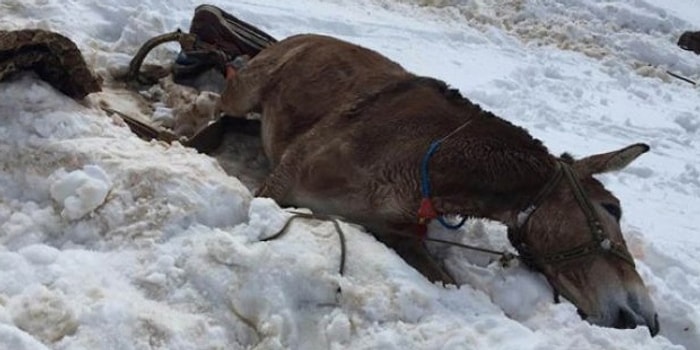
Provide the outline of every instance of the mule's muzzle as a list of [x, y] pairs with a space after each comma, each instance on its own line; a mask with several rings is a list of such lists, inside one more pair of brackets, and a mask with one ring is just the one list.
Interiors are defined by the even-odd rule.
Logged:
[[647, 326], [652, 336], [654, 336], [659, 333], [660, 328], [658, 320], [658, 315], [656, 314], [650, 319], [648, 320], [641, 316], [628, 309], [621, 309], [618, 314], [617, 319], [613, 325], [614, 328], [623, 329], [632, 329], [638, 326]]
[[616, 310], [618, 311], [612, 313], [610, 318], [596, 318], [588, 317], [584, 312], [579, 309], [578, 312], [581, 317], [589, 322], [600, 326], [617, 328], [618, 329], [632, 329], [638, 326], [647, 326], [652, 337], [658, 334], [660, 330], [660, 325], [658, 320], [658, 316], [656, 313], [646, 316], [627, 307], [621, 307]]

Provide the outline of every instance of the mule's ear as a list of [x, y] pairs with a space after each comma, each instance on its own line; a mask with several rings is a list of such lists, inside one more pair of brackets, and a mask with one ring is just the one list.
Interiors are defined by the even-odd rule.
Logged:
[[573, 167], [579, 176], [585, 176], [620, 170], [624, 168], [641, 155], [649, 151], [650, 147], [647, 144], [639, 143], [612, 152], [594, 155], [575, 161]]

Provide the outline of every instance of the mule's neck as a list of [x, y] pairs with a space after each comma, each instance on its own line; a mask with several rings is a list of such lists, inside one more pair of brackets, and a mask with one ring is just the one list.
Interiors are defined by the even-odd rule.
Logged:
[[454, 215], [492, 219], [503, 223], [510, 227], [516, 225], [518, 215], [553, 176], [556, 170], [556, 158], [549, 154], [544, 147], [539, 144], [529, 147], [508, 146], [496, 147], [486, 142], [481, 144], [475, 143], [465, 145], [458, 142], [446, 143], [431, 159], [430, 175], [433, 189], [432, 199], [436, 210], [443, 215]]
[[519, 214], [525, 210], [530, 202], [537, 192], [537, 189], [529, 189], [526, 191], [506, 194], [496, 193], [481, 194], [469, 193], [440, 196], [434, 196], [432, 199], [434, 207], [439, 214], [445, 216], [456, 216], [474, 218], [485, 218], [500, 222], [509, 227], [516, 227]]

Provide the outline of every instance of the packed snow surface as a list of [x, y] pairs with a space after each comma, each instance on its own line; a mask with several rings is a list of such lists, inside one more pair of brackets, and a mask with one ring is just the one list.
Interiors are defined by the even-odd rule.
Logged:
[[[415, 73], [442, 78], [488, 110], [526, 128], [556, 153], [568, 151], [578, 157], [608, 151], [642, 141], [653, 148], [627, 169], [600, 178], [621, 200], [624, 210], [622, 230], [659, 314], [661, 333], [652, 339], [644, 326], [631, 330], [604, 329], [582, 321], [570, 303], [555, 304], [544, 278], [518, 265], [503, 267], [490, 256], [448, 248], [446, 262], [461, 284], [456, 286], [433, 285], [358, 225], [340, 223], [347, 239], [348, 257], [345, 275], [338, 274], [340, 247], [332, 222], [296, 220], [284, 237], [273, 241], [260, 240], [275, 233], [291, 214], [268, 199], [254, 198], [242, 180], [226, 173], [218, 160], [179, 145], [141, 141], [117, 117], [109, 116], [98, 107], [99, 93], [80, 102], [69, 99], [29, 73], [0, 84], [0, 349], [529, 349], [700, 349], [700, 237], [697, 232], [700, 209], [700, 91], [688, 83], [667, 76], [666, 69], [700, 81], [700, 57], [674, 46], [684, 30], [700, 30], [700, 8], [697, 1], [627, 0], [520, 1], [318, 0], [294, 1], [248, 0], [231, 2], [211, 1], [279, 38], [306, 31], [333, 35], [380, 51]], [[104, 1], [0, 0], [0, 30], [42, 28], [61, 32], [77, 42], [89, 65], [103, 77], [124, 69], [137, 49], [148, 38], [180, 28], [187, 30], [196, 2], [143, 0]], [[475, 220], [454, 234], [432, 226], [431, 233], [496, 249], [510, 249], [502, 225]], [[177, 53], [176, 46], [166, 46], [150, 55], [154, 64], [168, 64]], [[109, 102], [133, 113], [127, 95], [113, 94]], [[154, 119], [167, 119], [170, 109], [156, 105]]]

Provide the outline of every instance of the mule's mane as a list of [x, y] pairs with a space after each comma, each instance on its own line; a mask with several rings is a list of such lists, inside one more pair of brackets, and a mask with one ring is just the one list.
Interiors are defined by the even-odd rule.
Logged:
[[527, 130], [493, 114], [492, 112], [482, 109], [480, 105], [474, 103], [470, 100], [462, 95], [458, 89], [451, 87], [443, 81], [433, 78], [421, 77], [415, 82], [426, 84], [424, 85], [432, 86], [446, 98], [450, 102], [461, 106], [467, 110], [470, 115], [488, 119], [493, 123], [500, 124], [499, 127], [511, 128], [524, 136], [531, 141], [533, 145], [539, 148], [542, 152], [549, 153], [542, 141], [531, 136]]
[[573, 164], [575, 160], [572, 154], [565, 152], [566, 153], [562, 153], [559, 158], [563, 161], [568, 164]]
[[487, 119], [492, 123], [494, 128], [503, 128], [511, 130], [523, 137], [542, 152], [549, 153], [542, 141], [531, 136], [527, 130], [493, 114], [494, 113], [485, 110], [462, 95], [458, 89], [451, 87], [443, 81], [432, 77], [416, 76], [412, 75], [405, 79], [395, 81], [382, 87], [375, 91], [370, 91], [364, 94], [362, 98], [351, 108], [347, 115], [355, 115], [363, 110], [381, 97], [405, 92], [421, 86], [435, 89], [440, 94], [446, 98], [450, 103], [458, 105], [466, 111], [469, 116]]
[[[461, 141], [464, 145], [464, 154], [468, 159], [467, 164], [472, 163], [479, 164], [469, 171], [471, 179], [481, 179], [485, 181], [474, 185], [484, 190], [505, 193], [527, 189], [538, 188], [550, 178], [554, 163], [553, 159], [548, 150], [540, 140], [533, 137], [527, 130], [489, 112], [485, 110], [462, 95], [459, 90], [451, 87], [443, 81], [437, 79], [424, 77], [417, 77], [409, 82], [416, 86], [427, 86], [435, 90], [450, 103], [459, 107], [468, 118], [476, 118], [474, 123], [467, 127], [472, 129], [471, 137]], [[447, 162], [451, 163], [460, 161], [455, 159]], [[475, 134], [480, 136], [474, 139]]]
[[[464, 122], [474, 120], [467, 128], [445, 141], [453, 149], [449, 151], [444, 148], [433, 157], [434, 174], [437, 178], [436, 189], [444, 186], [444, 190], [469, 183], [471, 189], [493, 193], [512, 193], [522, 191], [532, 191], [542, 186], [550, 178], [554, 165], [554, 158], [540, 140], [533, 137], [524, 129], [483, 109], [441, 80], [409, 74], [366, 91], [345, 106], [345, 111], [341, 113], [342, 117], [348, 119], [360, 118], [375, 105], [384, 100], [420, 89], [436, 95], [455, 108], [434, 107], [442, 111], [451, 111], [451, 115], [437, 116], [429, 125], [423, 124], [419, 133], [430, 133], [438, 137], [447, 135], [457, 127], [454, 122], [462, 117]], [[424, 103], [439, 103], [425, 95], [417, 94], [414, 98], [406, 99], [404, 108], [424, 113], [432, 107], [426, 107]], [[414, 150], [427, 149], [429, 144], [417, 137]], [[403, 143], [404, 150], [409, 146]]]

